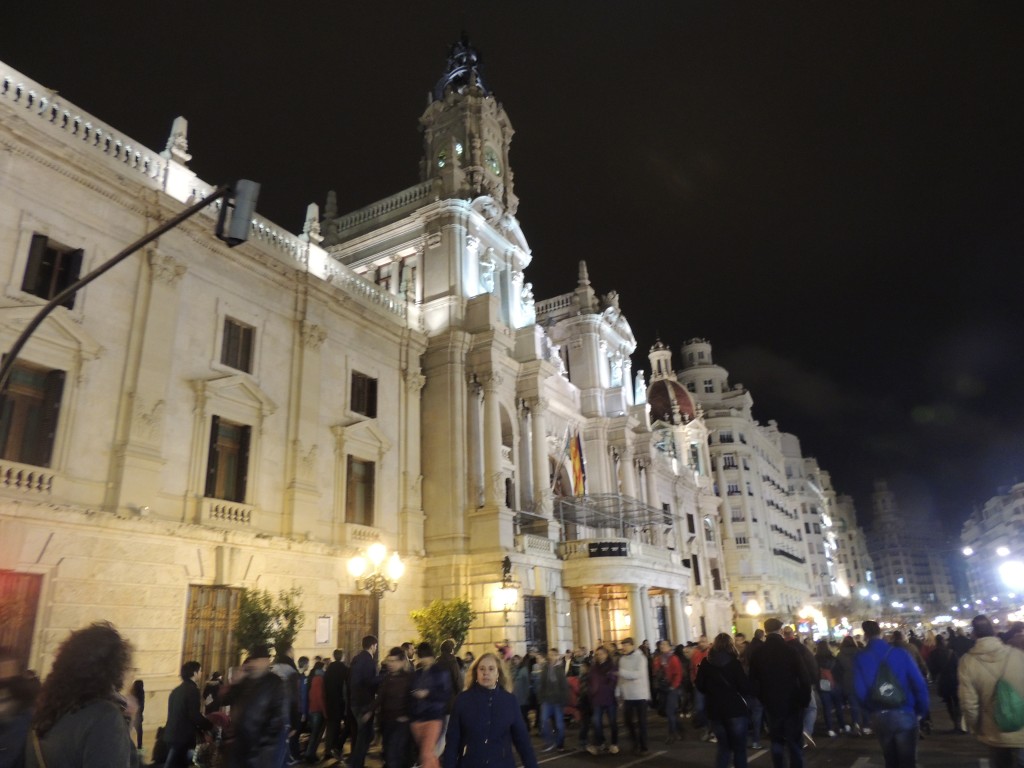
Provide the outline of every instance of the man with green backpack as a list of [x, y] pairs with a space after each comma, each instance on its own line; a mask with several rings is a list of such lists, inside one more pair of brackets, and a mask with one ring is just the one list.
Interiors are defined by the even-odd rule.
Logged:
[[990, 748], [989, 762], [990, 768], [1016, 767], [1024, 746], [1024, 699], [1021, 694], [1024, 690], [1024, 652], [1005, 644], [997, 637], [992, 623], [988, 617], [979, 614], [972, 621], [975, 644], [959, 661], [959, 691], [961, 706], [970, 732]]
[[877, 622], [868, 620], [861, 623], [867, 645], [854, 659], [854, 683], [855, 693], [863, 709], [871, 715], [871, 724], [877, 735], [883, 752], [885, 768], [916, 768], [918, 733], [918, 720], [929, 712], [929, 699], [927, 685], [912, 657], [902, 648], [892, 646], [881, 638], [881, 629]]

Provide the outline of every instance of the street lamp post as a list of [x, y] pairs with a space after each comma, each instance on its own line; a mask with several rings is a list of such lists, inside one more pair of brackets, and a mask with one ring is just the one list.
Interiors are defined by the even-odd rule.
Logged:
[[398, 581], [404, 573], [405, 566], [397, 552], [388, 557], [387, 549], [381, 542], [376, 542], [368, 547], [365, 554], [359, 554], [351, 558], [348, 563], [349, 574], [355, 577], [357, 590], [369, 592], [374, 595], [381, 600], [386, 592], [395, 592], [398, 587]]

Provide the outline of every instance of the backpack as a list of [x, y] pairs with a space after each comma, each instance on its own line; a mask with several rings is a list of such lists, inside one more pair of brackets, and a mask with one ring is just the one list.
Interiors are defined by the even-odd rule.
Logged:
[[1007, 733], [1021, 730], [1024, 726], [1024, 699], [1004, 677], [1010, 654], [1007, 652], [1002, 672], [996, 682], [995, 689], [993, 713], [995, 721], [1001, 732]]
[[873, 682], [869, 690], [868, 701], [878, 709], [898, 709], [905, 705], [907, 698], [905, 693], [893, 671], [886, 661], [893, 649], [890, 647], [881, 661]]
[[823, 667], [820, 667], [820, 673], [819, 688], [821, 691], [828, 692], [835, 690], [835, 681], [833, 673], [831, 669]]

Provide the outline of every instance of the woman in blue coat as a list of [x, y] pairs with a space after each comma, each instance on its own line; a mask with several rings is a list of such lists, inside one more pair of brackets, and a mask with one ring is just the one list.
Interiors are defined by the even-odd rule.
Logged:
[[467, 680], [467, 689], [456, 697], [446, 736], [446, 746], [442, 758], [442, 768], [515, 768], [516, 761], [512, 751], [513, 745], [523, 763], [523, 768], [537, 768], [537, 760], [516, 698], [510, 691], [511, 681], [503, 663], [493, 652], [482, 655], [473, 662]]

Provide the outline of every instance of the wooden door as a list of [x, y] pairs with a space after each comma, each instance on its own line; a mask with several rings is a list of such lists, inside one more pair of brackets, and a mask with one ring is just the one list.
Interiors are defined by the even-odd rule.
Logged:
[[350, 662], [354, 655], [362, 649], [362, 638], [367, 635], [379, 636], [378, 631], [378, 598], [372, 595], [351, 595], [341, 594], [339, 598], [338, 647], [346, 652], [346, 660]]
[[527, 647], [535, 647], [542, 653], [546, 653], [548, 645], [546, 599], [542, 596], [525, 596], [524, 601], [524, 618]]
[[240, 660], [234, 650], [234, 628], [237, 622], [241, 595], [241, 588], [222, 586], [189, 585], [185, 632], [181, 663], [194, 660], [202, 663], [205, 678], [217, 670], [226, 674], [229, 667], [237, 665]]
[[36, 574], [21, 573], [9, 570], [0, 570], [0, 647], [9, 648], [24, 667], [29, 667], [33, 634], [37, 615], [39, 597], [43, 576]]

